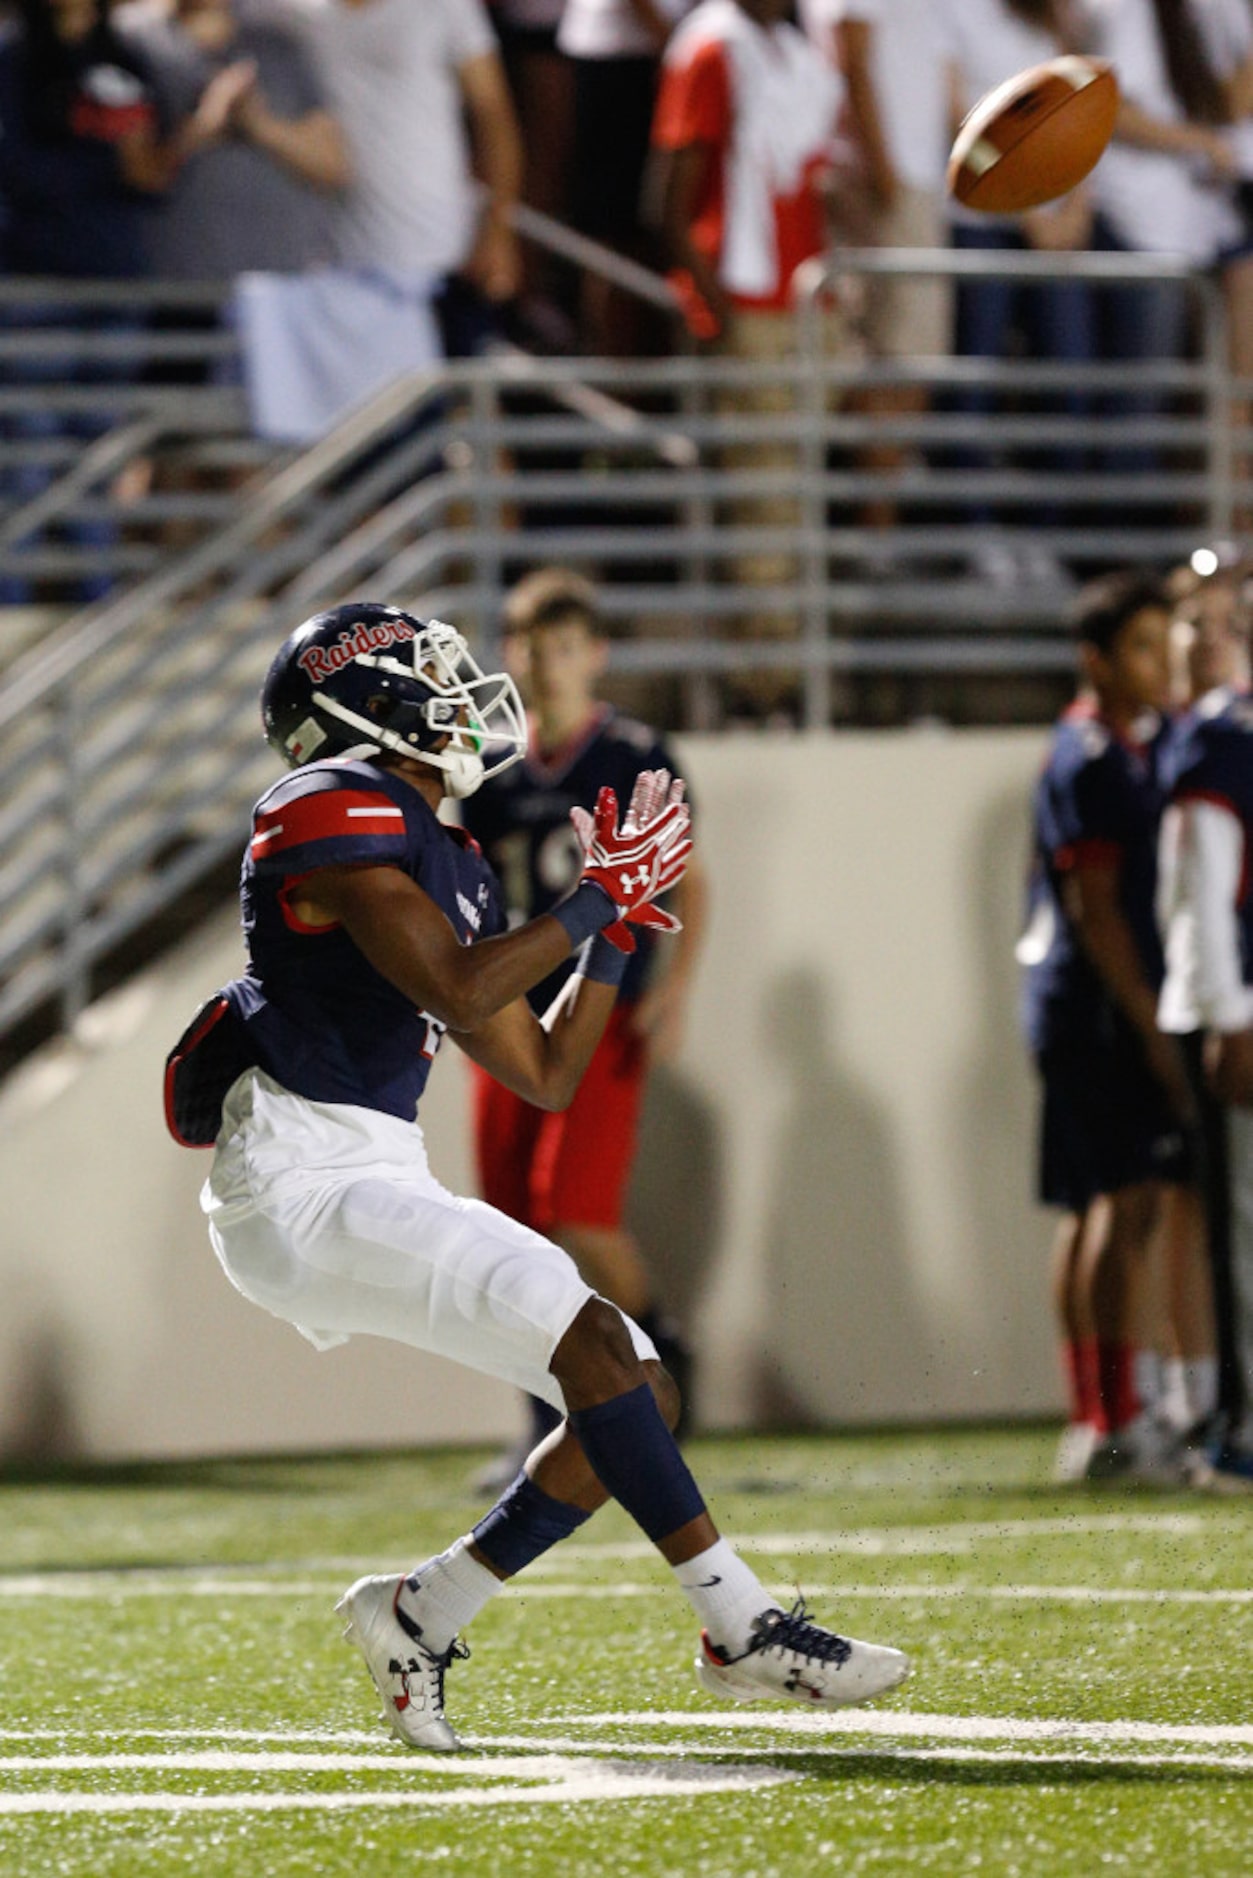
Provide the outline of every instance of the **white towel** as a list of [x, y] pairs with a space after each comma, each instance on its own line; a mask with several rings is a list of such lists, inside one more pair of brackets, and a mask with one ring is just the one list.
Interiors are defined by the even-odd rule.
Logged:
[[429, 368], [443, 357], [432, 303], [437, 281], [397, 281], [381, 274], [321, 268], [306, 274], [247, 273], [237, 280], [234, 302], [253, 428], [257, 436], [285, 444], [307, 444], [320, 438], [354, 407], [363, 404], [393, 380]]

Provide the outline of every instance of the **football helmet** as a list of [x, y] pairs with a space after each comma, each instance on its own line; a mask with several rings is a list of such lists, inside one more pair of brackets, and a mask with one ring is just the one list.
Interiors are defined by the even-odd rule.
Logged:
[[526, 717], [513, 679], [504, 673], [484, 674], [459, 631], [441, 621], [424, 621], [395, 607], [373, 603], [349, 603], [317, 614], [292, 632], [277, 652], [261, 691], [262, 718], [269, 743], [293, 766], [335, 755], [365, 756], [385, 750], [413, 757], [444, 772], [446, 793], [458, 799], [472, 794], [488, 776], [499, 774], [526, 753]]

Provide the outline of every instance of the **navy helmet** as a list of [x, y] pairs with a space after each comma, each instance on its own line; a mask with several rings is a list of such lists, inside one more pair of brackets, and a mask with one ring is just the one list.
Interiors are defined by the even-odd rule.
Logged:
[[439, 621], [424, 621], [394, 606], [363, 602], [340, 605], [313, 616], [289, 635], [275, 656], [261, 691], [261, 710], [267, 739], [293, 767], [335, 755], [365, 756], [385, 751], [411, 756], [444, 772], [446, 793], [459, 799], [472, 794], [487, 777], [501, 772], [525, 754], [527, 738], [524, 710], [513, 679], [505, 673], [484, 674], [459, 631]]

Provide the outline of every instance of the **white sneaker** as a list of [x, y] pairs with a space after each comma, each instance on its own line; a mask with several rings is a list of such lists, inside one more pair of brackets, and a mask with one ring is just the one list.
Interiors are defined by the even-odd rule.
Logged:
[[397, 1738], [408, 1745], [434, 1751], [454, 1751], [462, 1745], [444, 1715], [444, 1677], [451, 1660], [468, 1658], [469, 1648], [456, 1639], [442, 1652], [433, 1652], [422, 1643], [422, 1626], [399, 1608], [399, 1593], [405, 1579], [388, 1575], [362, 1577], [344, 1595], [334, 1608], [347, 1619], [343, 1635], [360, 1649], [383, 1703], [383, 1718]]
[[1098, 1431], [1092, 1423], [1072, 1422], [1063, 1427], [1054, 1461], [1053, 1476], [1058, 1483], [1071, 1484], [1081, 1481], [1085, 1478], [1089, 1462], [1099, 1439]]
[[791, 1699], [816, 1708], [833, 1709], [872, 1700], [898, 1686], [910, 1672], [909, 1659], [899, 1651], [838, 1636], [810, 1622], [802, 1598], [787, 1612], [773, 1607], [755, 1619], [753, 1640], [743, 1654], [732, 1657], [711, 1641], [706, 1630], [701, 1635], [702, 1652], [695, 1662], [697, 1677], [708, 1692], [742, 1702]]
[[1145, 1413], [1125, 1426], [1101, 1438], [1093, 1448], [1083, 1477], [1086, 1481], [1096, 1483], [1121, 1482], [1168, 1488], [1193, 1485], [1183, 1440], [1155, 1416]]

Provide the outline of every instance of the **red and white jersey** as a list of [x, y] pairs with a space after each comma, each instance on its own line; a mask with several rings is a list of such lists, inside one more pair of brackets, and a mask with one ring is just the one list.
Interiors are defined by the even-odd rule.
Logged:
[[819, 52], [792, 25], [759, 26], [731, 0], [704, 0], [677, 28], [667, 47], [653, 129], [654, 146], [669, 152], [703, 144], [711, 155], [692, 229], [692, 240], [717, 268], [719, 279], [734, 301], [748, 307], [783, 309], [789, 304], [791, 277], [800, 263], [823, 251], [826, 244], [818, 177], [829, 166], [843, 92], [842, 82]]

